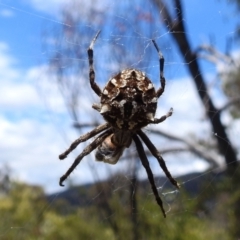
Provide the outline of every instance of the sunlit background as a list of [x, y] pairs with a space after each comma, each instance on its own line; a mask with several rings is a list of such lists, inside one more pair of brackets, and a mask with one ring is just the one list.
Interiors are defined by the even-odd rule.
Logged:
[[[0, 52], [1, 75], [0, 102], [1, 111], [0, 120], [1, 156], [0, 160], [1, 166], [8, 165], [11, 169], [16, 179], [35, 184], [41, 184], [49, 193], [58, 190], [58, 179], [65, 171], [77, 153], [64, 162], [59, 162], [58, 156], [78, 135], [77, 131], [72, 126], [73, 122], [54, 76], [48, 75], [49, 61], [56, 53], [52, 46], [62, 37], [59, 33], [61, 29], [68, 26], [69, 22], [64, 22], [63, 13], [67, 6], [71, 6], [71, 1], [18, 1], [14, 3], [10, 1], [2, 1], [0, 5], [1, 27]], [[153, 55], [154, 67], [144, 63], [150, 60], [145, 58], [143, 53], [151, 48], [150, 38], [155, 37], [165, 55], [166, 60], [165, 69], [167, 81], [166, 92], [160, 101], [160, 113], [167, 112], [169, 108], [173, 107], [175, 112], [172, 118], [161, 124], [160, 128], [166, 131], [171, 129], [177, 134], [186, 134], [190, 133], [204, 135], [209, 127], [204, 118], [204, 111], [198, 99], [196, 91], [185, 69], [184, 64], [170, 41], [166, 42], [170, 34], [162, 27], [160, 19], [149, 34], [147, 27], [152, 23], [144, 19], [150, 16], [148, 11], [155, 7], [151, 4], [145, 4], [146, 9], [142, 9], [139, 0], [139, 17], [135, 21], [142, 21], [145, 26], [141, 26], [141, 32], [134, 28], [133, 17], [123, 10], [129, 7], [127, 2], [120, 4], [110, 1], [103, 1], [93, 4], [82, 1], [73, 14], [82, 14], [84, 20], [78, 24], [83, 26], [83, 30], [90, 32], [83, 45], [70, 39], [68, 43], [74, 45], [84, 53], [92, 38], [98, 29], [98, 18], [94, 11], [101, 11], [101, 18], [107, 21], [100, 26], [105, 36], [100, 36], [96, 46], [96, 62], [104, 61], [105, 57], [103, 50], [110, 44], [121, 44], [121, 39], [127, 38], [132, 46], [135, 40], [148, 42], [145, 50], [140, 49], [141, 59], [134, 58], [136, 52], [129, 52], [132, 67], [140, 61], [147, 66], [145, 71], [151, 72], [151, 68], [157, 69], [157, 54]], [[205, 4], [194, 1], [184, 1], [186, 20], [187, 34], [194, 50], [202, 44], [213, 44], [220, 51], [226, 52], [227, 42], [235, 37], [236, 32], [237, 13], [233, 5], [224, 1], [212, 1]], [[81, 116], [87, 122], [94, 121], [93, 116], [89, 116], [93, 99], [97, 101], [95, 96], [88, 86], [81, 86], [80, 79], [86, 77], [87, 65], [87, 54], [81, 56], [74, 60], [84, 62], [85, 69], [79, 69], [79, 88], [86, 88], [85, 95], [79, 108], [85, 107], [85, 115]], [[211, 83], [217, 85], [222, 83], [215, 82], [217, 68], [212, 64], [203, 63], [204, 74], [207, 78], [210, 90], [218, 106], [224, 103], [224, 97], [217, 93]], [[80, 184], [94, 180], [89, 169], [89, 164], [85, 162], [93, 159], [88, 157], [74, 173], [72, 179]], [[178, 174], [191, 170], [196, 171], [205, 169], [205, 163], [200, 161], [196, 164], [189, 166], [187, 162], [181, 170], [182, 160], [171, 160], [171, 169]], [[113, 66], [97, 70], [97, 78], [101, 86], [120, 68], [117, 62], [111, 62]], [[114, 31], [107, 22], [110, 17], [115, 21], [113, 25], [125, 28], [122, 35], [115, 35]], [[237, 123], [231, 137], [236, 138], [239, 127]], [[238, 51], [235, 45], [229, 49], [233, 54]], [[157, 85], [157, 73], [152, 81]], [[106, 177], [106, 172], [100, 173], [101, 177]], [[118, 166], [113, 166], [112, 171], [117, 170]], [[109, 52], [107, 58], [111, 60], [111, 56]], [[100, 163], [97, 167], [103, 168]], [[49, 50], [45, 45], [50, 45]], [[224, 120], [229, 121], [228, 116]], [[119, 8], [119, 12], [115, 11]]]
[[[216, 149], [216, 138], [223, 138], [213, 130], [206, 112], [207, 108], [199, 98], [199, 93], [189, 72], [188, 65], [184, 60], [168, 28], [167, 18], [163, 18], [164, 8], [158, 7], [157, 0], [147, 1], [57, 1], [51, 0], [45, 1], [31, 0], [7, 1], [0, 2], [0, 154], [0, 163], [1, 173], [7, 170], [14, 181], [42, 187], [47, 195], [68, 189], [59, 187], [59, 179], [67, 170], [75, 158], [90, 141], [82, 144], [62, 162], [57, 157], [79, 136], [103, 122], [102, 118], [91, 106], [99, 100], [90, 87], [88, 80], [88, 69], [87, 48], [98, 30], [102, 31], [94, 47], [94, 64], [96, 72], [96, 80], [102, 89], [109, 78], [124, 68], [135, 68], [145, 71], [156, 87], [160, 86], [158, 55], [150, 39], [155, 39], [165, 58], [166, 89], [158, 103], [157, 117], [163, 116], [172, 106], [175, 114], [164, 122], [155, 126], [148, 126], [145, 130], [163, 156], [172, 175], [177, 177], [192, 173], [199, 173], [199, 177], [209, 173], [218, 173], [227, 169], [225, 157], [230, 147], [225, 148], [221, 154]], [[196, 54], [207, 89], [214, 104], [221, 112], [221, 120], [229, 139], [228, 146], [233, 146], [239, 159], [239, 143], [240, 125], [238, 108], [233, 109], [226, 106], [230, 102], [239, 101], [237, 88], [228, 86], [228, 78], [224, 76], [229, 72], [235, 75], [234, 68], [239, 69], [239, 13], [234, 1], [221, 0], [209, 1], [185, 0], [182, 4], [184, 15], [185, 33], [191, 45], [191, 50]], [[86, 157], [71, 175], [66, 183], [70, 186], [89, 183], [96, 183], [120, 172], [129, 179], [135, 166], [136, 150], [133, 146], [127, 150], [118, 164], [112, 166], [94, 161], [94, 152]], [[148, 155], [155, 176], [165, 176], [154, 158]], [[144, 180], [147, 176], [139, 161], [136, 169], [138, 178]], [[165, 1], [171, 15], [176, 18], [176, 8], [172, 1]], [[159, 190], [164, 186], [159, 185]], [[232, 97], [234, 90], [236, 94]], [[191, 178], [186, 180], [192, 182]]]

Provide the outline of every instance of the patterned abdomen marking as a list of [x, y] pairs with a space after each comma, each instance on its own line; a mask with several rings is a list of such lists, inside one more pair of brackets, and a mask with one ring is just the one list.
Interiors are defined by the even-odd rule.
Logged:
[[156, 92], [151, 81], [145, 75], [145, 73], [138, 70], [132, 69], [128, 69], [122, 71], [112, 78], [109, 81], [103, 91], [101, 98], [101, 108], [100, 113], [104, 116], [105, 120], [112, 124], [115, 128], [126, 130], [134, 131], [145, 126], [154, 119], [155, 114], [157, 106]]

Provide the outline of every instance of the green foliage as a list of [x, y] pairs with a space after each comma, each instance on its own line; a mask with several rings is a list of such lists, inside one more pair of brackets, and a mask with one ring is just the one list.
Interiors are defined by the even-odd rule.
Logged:
[[[99, 187], [94, 187], [89, 190], [89, 204], [83, 207], [77, 206], [71, 206], [65, 201], [56, 199], [52, 201], [47, 200], [43, 191], [40, 187], [30, 186], [20, 183], [12, 183], [9, 192], [1, 195], [0, 200], [0, 213], [1, 217], [0, 226], [0, 239], [6, 240], [13, 239], [52, 239], [95, 239], [99, 240], [104, 239], [135, 239], [137, 230], [138, 239], [152, 239], [185, 240], [191, 239], [198, 240], [206, 239], [213, 240], [228, 240], [235, 239], [239, 234], [238, 220], [240, 213], [240, 190], [232, 188], [233, 184], [232, 180], [237, 181], [240, 179], [235, 176], [236, 179], [225, 178], [213, 187], [208, 184], [202, 186], [205, 191], [196, 197], [191, 197], [182, 190], [173, 203], [173, 199], [170, 205], [165, 205], [165, 210], [169, 209], [166, 220], [164, 219], [158, 205], [157, 205], [153, 196], [147, 188], [139, 190], [136, 196], [137, 204], [137, 211], [133, 212], [132, 203], [133, 196], [126, 191], [127, 185], [120, 189], [111, 190], [106, 183], [102, 185], [107, 191], [105, 202], [108, 205], [103, 205], [101, 199], [95, 201], [91, 196], [100, 196], [99, 191]], [[111, 212], [106, 211], [105, 206], [109, 206]], [[233, 189], [230, 195], [229, 189]]]
[[[52, 204], [47, 201], [41, 188], [18, 183], [13, 183], [9, 193], [0, 197], [0, 214], [1, 218], [0, 225], [0, 240], [18, 239], [22, 239], [26, 240], [31, 239], [69, 239], [114, 239], [112, 230], [98, 222], [97, 215], [88, 216], [84, 215], [85, 210], [77, 209], [74, 213], [67, 215], [62, 215], [55, 210], [58, 208], [52, 208]], [[67, 207], [66, 204], [61, 203], [62, 207]]]
[[239, 223], [240, 215], [240, 190], [238, 186], [238, 184], [240, 180], [240, 172], [236, 170], [236, 173], [230, 178], [226, 179], [221, 186], [221, 191], [219, 192], [223, 195], [223, 199], [220, 206], [221, 208], [220, 210], [226, 214], [225, 219], [227, 222], [228, 229], [232, 239], [239, 239], [240, 233]]
[[218, 223], [212, 219], [207, 216], [201, 215], [201, 209], [197, 208], [198, 199], [195, 198], [191, 200], [188, 195], [183, 193], [182, 199], [183, 203], [171, 204], [171, 211], [167, 214], [167, 218], [163, 220], [163, 218], [159, 212], [158, 206], [151, 201], [145, 202], [144, 209], [141, 214], [141, 227], [140, 227], [142, 239], [159, 239], [182, 240], [192, 240], [190, 239], [199, 240], [206, 239], [213, 240], [217, 239], [221, 240], [229, 240], [228, 234], [224, 228], [218, 228]]
[[230, 111], [233, 117], [236, 118], [240, 118], [240, 105], [239, 101], [240, 83], [240, 67], [236, 68], [234, 68], [228, 71], [223, 77], [223, 89], [226, 95], [229, 99], [230, 101], [236, 99], [236, 101], [235, 103], [231, 105]]

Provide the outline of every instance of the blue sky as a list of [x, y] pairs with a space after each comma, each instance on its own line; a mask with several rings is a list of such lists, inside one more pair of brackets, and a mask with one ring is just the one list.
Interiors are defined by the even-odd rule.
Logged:
[[[58, 28], [61, 24], [60, 10], [68, 1], [49, 0], [45, 2], [38, 0], [20, 0], [18, 1], [0, 1], [0, 27], [1, 31], [0, 38], [0, 76], [1, 82], [0, 97], [0, 137], [1, 147], [0, 166], [9, 165], [13, 171], [13, 175], [16, 179], [30, 183], [42, 185], [49, 192], [59, 190], [58, 179], [66, 170], [77, 153], [73, 153], [72, 157], [66, 161], [60, 162], [57, 157], [78, 135], [71, 126], [72, 122], [61, 96], [56, 86], [49, 84], [46, 73], [48, 60], [47, 55], [42, 48], [42, 39], [44, 30], [49, 26]], [[213, 42], [219, 50], [224, 51], [226, 44], [226, 38], [233, 37], [236, 23], [239, 19], [232, 5], [223, 1], [208, 1], [184, 0], [187, 29], [191, 43], [195, 48], [201, 44]], [[162, 103], [162, 109], [159, 110], [159, 114], [164, 114], [172, 105], [176, 111], [173, 118], [162, 125], [164, 129], [171, 131], [175, 125], [175, 132], [180, 135], [190, 133], [191, 126], [201, 129], [199, 137], [210, 131], [208, 123], [203, 121], [203, 110], [201, 104], [197, 98], [193, 85], [186, 75], [180, 74], [180, 62], [173, 63], [169, 60], [170, 71], [168, 87], [165, 93], [167, 97]], [[89, 168], [97, 164], [101, 176], [105, 176], [108, 171], [114, 172], [125, 167], [126, 163], [120, 163], [116, 166], [106, 167], [93, 161], [93, 156], [79, 166], [72, 176], [73, 182], [83, 183], [94, 179]], [[201, 61], [206, 74], [214, 79], [215, 66]], [[203, 161], [196, 159], [193, 165], [184, 168], [202, 171], [206, 166]], [[104, 6], [110, 6], [117, 7], [117, 1], [112, 1], [110, 5], [109, 1], [96, 1], [96, 7], [104, 10]], [[87, 114], [91, 112], [91, 100], [95, 97], [90, 97], [83, 108]], [[171, 170], [177, 169], [173, 158], [169, 157], [168, 162]], [[232, 131], [233, 139], [240, 131], [239, 123], [235, 122], [236, 132]], [[119, 17], [118, 13], [109, 11], [105, 13]], [[217, 104], [223, 104], [224, 98], [217, 98]], [[127, 22], [130, 18], [127, 13], [122, 18]], [[89, 9], [87, 2], [82, 1], [83, 6]], [[192, 112], [192, 108], [199, 109], [198, 114]], [[226, 124], [230, 121], [229, 116], [225, 116]], [[183, 173], [184, 169], [178, 168], [178, 174]], [[134, 24], [129, 21], [129, 25], [134, 28]], [[237, 46], [234, 46], [233, 51], [238, 51]], [[216, 97], [217, 92], [211, 92]], [[174, 80], [181, 77], [181, 81]], [[82, 96], [85, 101], [87, 96]], [[186, 157], [186, 165], [189, 159]], [[164, 145], [164, 141], [159, 141]]]

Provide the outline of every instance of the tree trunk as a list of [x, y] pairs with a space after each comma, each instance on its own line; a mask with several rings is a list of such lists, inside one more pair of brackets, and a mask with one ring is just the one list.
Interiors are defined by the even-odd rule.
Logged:
[[238, 165], [236, 153], [228, 137], [224, 126], [221, 121], [220, 115], [220, 111], [215, 107], [211, 98], [209, 94], [203, 77], [198, 63], [196, 54], [192, 50], [186, 34], [186, 30], [184, 25], [183, 16], [182, 5], [180, 0], [174, 0], [176, 13], [176, 17], [172, 20], [173, 19], [170, 15], [167, 7], [162, 0], [153, 0], [153, 1], [161, 11], [160, 11], [163, 21], [170, 32], [183, 58], [195, 84], [197, 91], [202, 102], [204, 106], [208, 117], [212, 126], [213, 132], [217, 142], [219, 152], [224, 156], [227, 167], [230, 173], [234, 171]]

